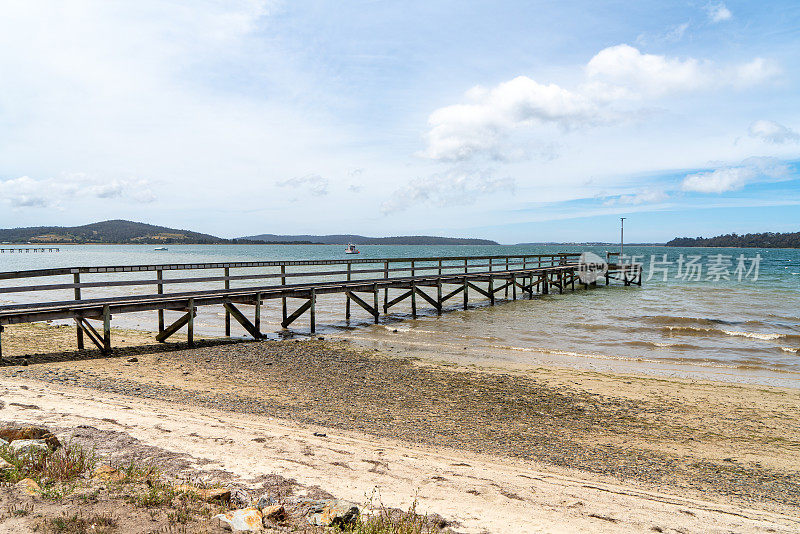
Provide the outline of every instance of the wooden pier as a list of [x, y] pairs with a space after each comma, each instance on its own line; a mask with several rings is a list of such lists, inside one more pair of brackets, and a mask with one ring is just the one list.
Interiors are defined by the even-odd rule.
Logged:
[[[316, 300], [319, 295], [340, 294], [344, 295], [345, 319], [351, 320], [351, 302], [366, 310], [377, 324], [394, 306], [410, 300], [412, 317], [418, 316], [418, 304], [428, 305], [441, 315], [447, 302], [461, 295], [463, 309], [468, 309], [471, 294], [494, 305], [499, 298], [515, 300], [520, 297], [579, 289], [597, 285], [597, 277], [608, 285], [614, 279], [626, 285], [641, 285], [642, 265], [609, 263], [592, 281], [583, 282], [586, 269], [577, 252], [547, 255], [311, 260], [83, 267], [0, 272], [0, 281], [11, 285], [0, 286], [0, 294], [22, 294], [35, 303], [0, 305], [0, 357], [3, 325], [69, 319], [76, 323], [78, 349], [83, 349], [86, 337], [104, 353], [111, 353], [111, 319], [116, 314], [150, 311], [158, 313], [158, 341], [163, 342], [186, 326], [188, 345], [193, 345], [195, 315], [199, 306], [222, 306], [225, 310], [225, 335], [230, 336], [231, 316], [255, 339], [262, 339], [261, 314], [264, 301], [281, 299], [282, 328], [287, 328], [303, 315], [308, 314], [312, 334], [316, 327]], [[86, 292], [101, 289], [106, 293], [117, 288], [133, 289], [145, 287], [145, 294], [110, 296], [86, 298]], [[183, 315], [170, 326], [164, 323], [164, 310], [180, 311]], [[36, 285], [17, 285], [33, 278], [68, 278]], [[174, 271], [202, 271], [201, 276], [164, 276]], [[189, 291], [165, 291], [175, 284], [193, 285]], [[53, 292], [69, 292], [70, 300], [54, 300]], [[149, 273], [146, 278], [131, 279], [121, 273]], [[253, 307], [252, 314], [246, 314], [239, 308], [244, 305]], [[301, 300], [298, 307], [290, 312], [289, 303]], [[99, 321], [97, 328], [89, 321]]]
[[29, 247], [24, 248], [20, 248], [0, 248], [0, 253], [23, 253], [40, 252], [58, 252], [61, 250], [56, 247], [37, 247], [33, 248]]

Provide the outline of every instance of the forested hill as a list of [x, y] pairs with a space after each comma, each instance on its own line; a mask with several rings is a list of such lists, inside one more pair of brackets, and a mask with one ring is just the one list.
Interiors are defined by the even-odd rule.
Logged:
[[347, 244], [352, 243], [358, 245], [498, 245], [495, 241], [473, 238], [456, 238], [429, 236], [410, 236], [382, 237], [378, 238], [347, 234], [337, 235], [286, 235], [263, 234], [241, 238], [245, 240], [269, 243], [285, 241], [310, 241], [323, 244]]
[[700, 237], [694, 238], [676, 238], [666, 243], [667, 246], [680, 247], [728, 247], [751, 248], [800, 248], [800, 232], [790, 233], [769, 233], [746, 234], [742, 235], [735, 234], [730, 234], [707, 238]]
[[5, 229], [0, 229], [0, 242], [63, 243], [81, 243], [166, 244], [179, 243], [210, 244], [230, 242], [211, 235], [188, 231], [123, 220], [111, 220], [73, 227], [36, 227]]

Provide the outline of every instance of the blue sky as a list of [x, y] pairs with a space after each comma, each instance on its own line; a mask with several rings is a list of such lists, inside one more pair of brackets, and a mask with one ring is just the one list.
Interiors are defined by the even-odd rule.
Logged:
[[676, 236], [756, 231], [797, 231], [800, 227], [800, 10], [798, 2], [279, 2], [252, 1], [4, 3], [0, 12], [0, 226], [71, 225], [112, 218], [125, 218], [233, 237], [257, 233], [439, 234], [488, 237], [503, 242], [617, 239], [618, 216], [629, 217], [626, 236], [633, 241], [661, 241]]

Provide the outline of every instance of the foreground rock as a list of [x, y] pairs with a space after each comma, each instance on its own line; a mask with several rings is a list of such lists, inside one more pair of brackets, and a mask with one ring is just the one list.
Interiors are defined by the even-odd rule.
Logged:
[[327, 527], [334, 526], [343, 527], [349, 525], [354, 524], [358, 518], [360, 512], [358, 506], [350, 502], [337, 500], [314, 503], [308, 513], [307, 518], [309, 523], [313, 525]]
[[10, 443], [21, 440], [43, 440], [51, 450], [58, 449], [61, 445], [58, 439], [53, 435], [51, 431], [44, 427], [11, 425], [0, 427], [0, 439]]
[[263, 516], [262, 511], [254, 507], [237, 510], [214, 516], [214, 518], [228, 525], [234, 531], [254, 532], [263, 530]]

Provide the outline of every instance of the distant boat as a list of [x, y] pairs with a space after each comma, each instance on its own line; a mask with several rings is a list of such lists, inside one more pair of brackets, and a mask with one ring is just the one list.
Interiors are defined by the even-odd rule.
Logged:
[[153, 250], [157, 251], [166, 251], [169, 249], [166, 247], [158, 247]]
[[361, 253], [359, 251], [354, 244], [350, 243], [352, 244], [348, 244], [345, 250], [345, 254], [357, 254]]

